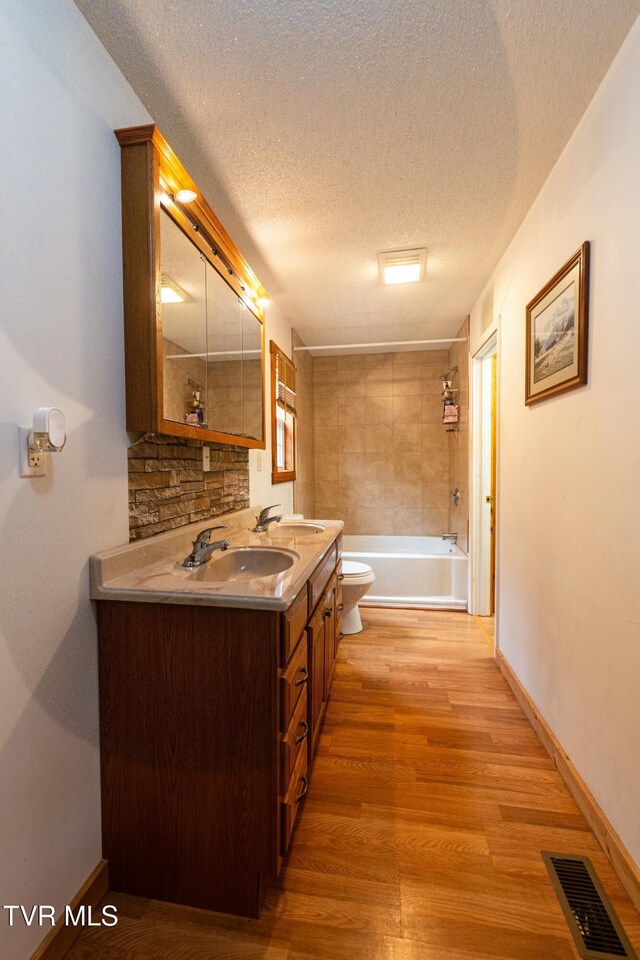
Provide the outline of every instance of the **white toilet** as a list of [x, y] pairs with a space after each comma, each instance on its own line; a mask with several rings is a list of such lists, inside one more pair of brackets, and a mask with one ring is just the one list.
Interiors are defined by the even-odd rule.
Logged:
[[360, 632], [363, 628], [358, 606], [358, 602], [366, 595], [375, 579], [372, 568], [364, 563], [347, 560], [342, 560], [342, 596], [343, 600], [342, 621], [342, 635], [351, 635]]

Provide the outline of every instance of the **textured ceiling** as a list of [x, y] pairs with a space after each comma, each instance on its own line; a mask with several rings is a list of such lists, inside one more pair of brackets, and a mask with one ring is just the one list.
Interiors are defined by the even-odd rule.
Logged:
[[[586, 107], [640, 9], [638, 0], [307, 0], [75, 0], [279, 306], [308, 344], [453, 336], [487, 280]], [[427, 282], [407, 287], [381, 287], [375, 257], [381, 251], [427, 245]]]

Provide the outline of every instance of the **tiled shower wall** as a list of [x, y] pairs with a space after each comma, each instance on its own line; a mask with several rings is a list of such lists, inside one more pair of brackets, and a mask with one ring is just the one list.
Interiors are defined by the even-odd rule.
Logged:
[[[297, 425], [296, 478], [294, 485], [294, 511], [310, 518], [315, 517], [314, 460], [313, 385], [312, 356], [307, 351], [292, 352], [293, 360], [296, 367], [298, 415]], [[303, 342], [296, 332], [292, 329], [292, 348], [303, 346]]]
[[313, 358], [315, 516], [321, 518], [337, 517], [345, 521], [345, 533], [395, 535], [441, 535], [449, 528], [449, 436], [441, 422], [442, 407], [440, 375], [449, 370], [449, 350]]
[[449, 465], [451, 489], [458, 488], [461, 497], [457, 507], [451, 500], [449, 506], [450, 511], [449, 530], [458, 534], [458, 544], [464, 552], [468, 553], [469, 513], [469, 445], [470, 441], [469, 428], [469, 319], [467, 319], [457, 334], [457, 338], [466, 337], [466, 342], [452, 344], [450, 351], [450, 367], [458, 366], [458, 372], [453, 379], [453, 386], [459, 389], [458, 398], [460, 413], [460, 420], [457, 432], [449, 433]]

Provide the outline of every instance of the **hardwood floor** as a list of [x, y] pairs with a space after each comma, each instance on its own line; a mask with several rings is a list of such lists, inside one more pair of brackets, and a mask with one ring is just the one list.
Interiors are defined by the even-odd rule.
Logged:
[[104, 902], [118, 905], [120, 921], [116, 928], [85, 928], [68, 955], [69, 960], [401, 960], [552, 960], [578, 957], [540, 855], [541, 848], [590, 855], [635, 947], [640, 946], [640, 919], [583, 818], [502, 677], [473, 618], [457, 613], [377, 610], [363, 610], [364, 633], [342, 640], [337, 673], [308, 796], [279, 886], [269, 891], [262, 920], [251, 921], [109, 893]]

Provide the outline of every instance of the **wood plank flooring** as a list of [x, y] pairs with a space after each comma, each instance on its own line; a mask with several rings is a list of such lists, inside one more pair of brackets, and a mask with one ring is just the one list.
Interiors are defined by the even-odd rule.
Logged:
[[640, 947], [640, 919], [578, 809], [505, 683], [473, 618], [457, 613], [367, 609], [363, 611], [364, 632], [342, 641], [336, 678], [308, 795], [279, 886], [269, 891], [262, 919], [251, 921], [109, 893], [104, 902], [118, 905], [120, 921], [117, 927], [85, 929], [68, 955], [69, 960], [389, 960], [558, 960], [578, 957], [540, 856], [541, 848], [590, 855], [634, 945]]

